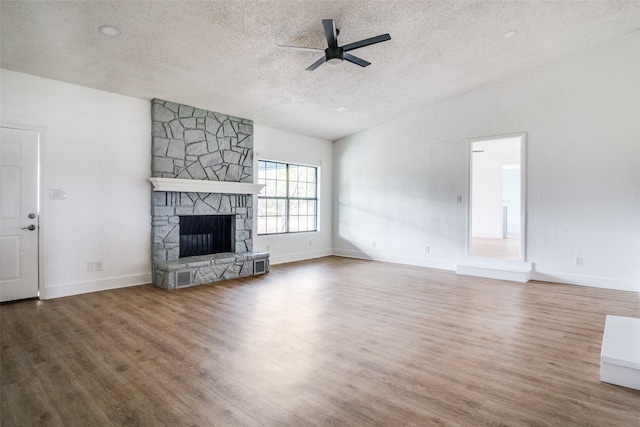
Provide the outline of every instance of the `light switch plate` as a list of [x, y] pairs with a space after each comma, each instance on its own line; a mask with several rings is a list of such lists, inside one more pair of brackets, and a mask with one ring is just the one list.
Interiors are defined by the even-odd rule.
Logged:
[[49, 192], [49, 199], [52, 200], [65, 200], [66, 198], [66, 193], [64, 190], [60, 189], [50, 189]]

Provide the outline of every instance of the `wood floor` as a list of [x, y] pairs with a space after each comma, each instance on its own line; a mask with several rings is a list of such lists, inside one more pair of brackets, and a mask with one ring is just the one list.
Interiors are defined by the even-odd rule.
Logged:
[[471, 255], [478, 256], [516, 260], [520, 259], [520, 237], [509, 237], [504, 239], [492, 238], [478, 238], [474, 237], [472, 241]]
[[367, 261], [331, 257], [271, 267], [271, 274], [167, 292], [148, 285], [45, 301], [29, 301], [1, 306], [1, 426], [62, 425], [66, 426], [157, 425], [186, 426], [296, 426], [319, 425], [350, 426], [482, 426], [638, 426], [640, 421], [640, 392], [599, 382], [599, 355], [606, 314], [640, 317], [640, 303], [636, 293], [535, 282], [523, 284], [461, 276], [451, 272]]

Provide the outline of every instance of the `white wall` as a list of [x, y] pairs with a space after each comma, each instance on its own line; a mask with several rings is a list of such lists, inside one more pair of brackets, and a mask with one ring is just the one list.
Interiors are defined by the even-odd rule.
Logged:
[[471, 188], [472, 193], [471, 198], [472, 215], [471, 228], [471, 234], [474, 237], [489, 238], [502, 238], [502, 196], [501, 192], [502, 170], [500, 162], [491, 162], [482, 158], [482, 161], [476, 153], [473, 160]]
[[[150, 101], [142, 100], [2, 69], [0, 73], [1, 101], [1, 123], [43, 128], [43, 189], [46, 195], [49, 189], [61, 189], [66, 192], [67, 200], [51, 200], [46, 196], [42, 207], [41, 228], [44, 240], [44, 282], [43, 297], [50, 298], [150, 282], [150, 193]], [[320, 232], [254, 238], [254, 250], [270, 250], [272, 264], [329, 255], [332, 251], [331, 232], [332, 142], [256, 125], [254, 139], [256, 152], [255, 163], [260, 158], [320, 166]], [[102, 261], [103, 272], [87, 272], [87, 262]]]
[[[150, 187], [147, 179], [150, 175], [150, 102], [142, 100], [6, 70], [0, 70], [1, 98], [1, 122], [44, 128], [42, 146], [44, 203], [41, 209], [41, 231], [44, 235], [44, 288], [40, 291], [43, 297], [48, 298], [150, 282]], [[48, 189], [63, 189], [66, 193], [66, 200], [48, 200]], [[87, 262], [102, 261], [103, 271], [87, 272]]]
[[[334, 249], [337, 254], [453, 269], [465, 253], [468, 161], [468, 139], [527, 131], [527, 215], [527, 260], [535, 264], [534, 278], [594, 286], [638, 291], [640, 286], [640, 95], [640, 32], [636, 32], [605, 45], [492, 84], [439, 104], [412, 111], [406, 115], [336, 142], [334, 148]], [[575, 267], [575, 257], [584, 258], [584, 267]], [[466, 203], [455, 203], [459, 194]]]
[[[257, 170], [257, 160], [269, 160], [315, 166], [319, 166], [320, 181], [319, 204], [319, 232], [257, 236], [257, 221], [254, 221], [254, 251], [270, 251], [270, 263], [274, 264], [331, 255], [332, 249], [332, 142], [327, 140], [315, 138], [258, 125], [254, 125], [254, 170]], [[257, 198], [253, 204], [257, 206]]]
[[519, 165], [510, 165], [514, 168], [503, 166], [502, 173], [502, 206], [507, 208], [507, 232], [510, 238], [520, 237], [521, 231], [521, 170]]

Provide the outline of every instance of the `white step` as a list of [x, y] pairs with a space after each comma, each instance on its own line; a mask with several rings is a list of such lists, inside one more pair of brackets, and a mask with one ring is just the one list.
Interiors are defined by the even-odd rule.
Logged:
[[503, 260], [491, 258], [477, 257], [465, 257], [457, 266], [457, 274], [479, 277], [481, 277], [525, 283], [529, 281], [533, 267], [533, 264], [529, 262], [512, 260]]
[[635, 318], [607, 315], [606, 318], [601, 353], [601, 381], [634, 389], [640, 390], [640, 319]]

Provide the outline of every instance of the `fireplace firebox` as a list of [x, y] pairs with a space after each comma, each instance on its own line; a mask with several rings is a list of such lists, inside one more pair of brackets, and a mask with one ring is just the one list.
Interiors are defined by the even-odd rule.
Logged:
[[235, 215], [191, 215], [179, 217], [180, 230], [179, 235], [180, 251], [179, 258], [194, 256], [230, 252], [235, 252]]

